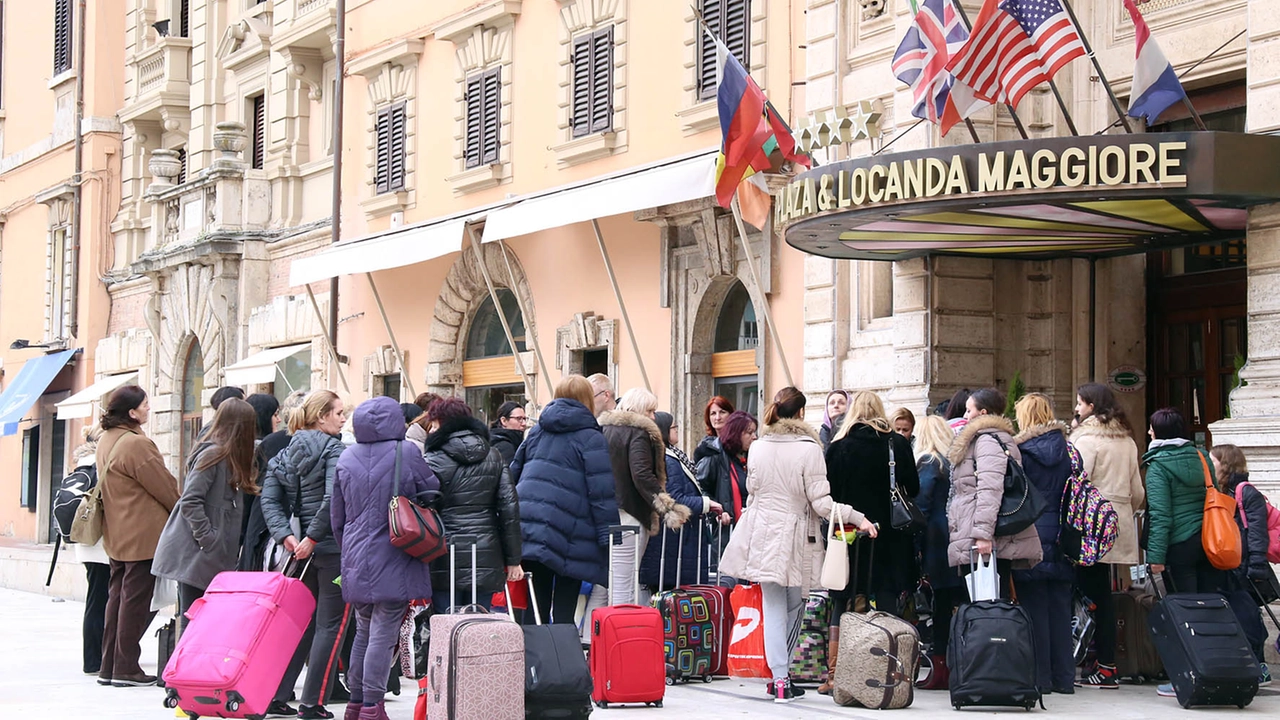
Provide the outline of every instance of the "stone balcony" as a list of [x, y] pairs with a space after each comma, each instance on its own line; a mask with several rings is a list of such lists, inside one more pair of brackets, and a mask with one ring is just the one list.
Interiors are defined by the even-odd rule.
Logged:
[[121, 121], [127, 123], [141, 119], [160, 121], [170, 131], [189, 125], [190, 109], [191, 65], [192, 42], [189, 38], [168, 36], [159, 38], [155, 44], [135, 56], [129, 64], [133, 77], [133, 94], [119, 114]]
[[326, 51], [330, 56], [336, 34], [337, 0], [288, 0], [287, 4], [277, 0], [275, 11], [272, 44], [275, 49], [290, 47]]

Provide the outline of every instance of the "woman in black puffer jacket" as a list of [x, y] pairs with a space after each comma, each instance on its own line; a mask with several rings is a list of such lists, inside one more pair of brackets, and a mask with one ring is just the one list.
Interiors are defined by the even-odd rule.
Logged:
[[1276, 578], [1267, 557], [1269, 539], [1267, 521], [1268, 511], [1266, 499], [1259, 490], [1250, 483], [1246, 459], [1240, 447], [1230, 444], [1218, 444], [1213, 447], [1210, 454], [1219, 487], [1235, 498], [1239, 507], [1235, 517], [1242, 539], [1242, 560], [1239, 567], [1225, 573], [1225, 585], [1219, 590], [1226, 597], [1237, 617], [1248, 642], [1262, 668], [1261, 684], [1269, 684], [1271, 679], [1264, 652], [1268, 631], [1261, 618], [1259, 599], [1270, 603], [1276, 599]]
[[[476, 601], [488, 608], [492, 594], [502, 591], [507, 580], [516, 581], [523, 579], [520, 517], [515, 485], [498, 450], [489, 444], [489, 430], [459, 398], [449, 398], [431, 405], [430, 431], [425, 442], [425, 459], [439, 480], [441, 495], [437, 508], [449, 536], [470, 536], [476, 538]], [[455, 604], [470, 604], [472, 595], [471, 554], [469, 546], [456, 549], [457, 587], [452, 587], [448, 555], [434, 562], [432, 568], [433, 607], [438, 614]]]

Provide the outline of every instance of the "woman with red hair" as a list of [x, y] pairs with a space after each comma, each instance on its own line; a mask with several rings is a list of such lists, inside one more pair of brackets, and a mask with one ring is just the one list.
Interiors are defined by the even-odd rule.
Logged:
[[720, 476], [717, 470], [712, 467], [722, 454], [719, 436], [719, 432], [735, 409], [733, 403], [726, 398], [718, 395], [712, 397], [705, 406], [703, 415], [706, 434], [694, 449], [693, 462], [696, 466], [698, 483], [711, 498], [717, 498], [717, 483]]

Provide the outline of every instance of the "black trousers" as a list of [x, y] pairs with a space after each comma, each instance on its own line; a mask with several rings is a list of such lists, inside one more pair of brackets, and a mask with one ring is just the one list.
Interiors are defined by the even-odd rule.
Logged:
[[1097, 663], [1114, 667], [1117, 635], [1117, 620], [1112, 595], [1111, 564], [1099, 563], [1091, 566], [1081, 566], [1077, 568], [1077, 585], [1085, 596], [1089, 598], [1095, 606], [1094, 618], [1096, 626], [1094, 640]]
[[1037, 685], [1043, 691], [1072, 688], [1075, 680], [1075, 667], [1072, 634], [1072, 583], [1068, 581], [1020, 581], [1016, 586], [1019, 602], [1026, 608], [1032, 619], [1037, 665]]
[[106, 610], [108, 602], [111, 573], [109, 564], [86, 562], [84, 565], [88, 583], [82, 627], [83, 637], [83, 671], [87, 674], [97, 674], [101, 667]]
[[1182, 594], [1222, 592], [1226, 583], [1226, 572], [1215, 568], [1208, 559], [1203, 548], [1201, 532], [1196, 532], [1192, 537], [1169, 546], [1166, 553], [1166, 566], [1165, 575], [1170, 584], [1168, 591]]
[[305, 662], [308, 669], [300, 699], [301, 703], [310, 706], [325, 705], [336, 681], [342, 639], [349, 617], [340, 586], [333, 583], [340, 573], [340, 557], [336, 555], [319, 555], [313, 556], [302, 580], [318, 599], [315, 615], [300, 643], [277, 691], [276, 700], [288, 701]]
[[932, 654], [945, 657], [949, 646], [951, 625], [955, 611], [960, 605], [968, 602], [968, 594], [967, 587], [963, 585], [952, 587], [934, 588], [934, 600], [932, 622]]
[[[575, 625], [575, 617], [582, 581], [557, 574], [541, 563], [535, 561], [525, 560], [523, 564], [526, 571], [533, 574], [533, 590], [534, 596], [531, 600], [537, 604], [537, 610], [543, 622]], [[526, 613], [526, 622], [533, 622], [532, 613]]]

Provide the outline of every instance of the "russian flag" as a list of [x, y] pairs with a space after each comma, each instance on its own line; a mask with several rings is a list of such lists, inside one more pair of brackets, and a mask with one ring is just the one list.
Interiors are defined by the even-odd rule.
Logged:
[[1151, 125], [1167, 108], [1177, 103], [1187, 101], [1187, 96], [1174, 70], [1160, 49], [1133, 0], [1124, 0], [1124, 5], [1130, 15], [1135, 27], [1136, 51], [1136, 61], [1129, 107], [1127, 114], [1132, 117], [1142, 117]]
[[725, 45], [716, 39], [718, 82], [717, 96], [718, 114], [722, 132], [722, 146], [717, 165], [716, 196], [721, 207], [728, 207], [741, 181], [758, 170], [766, 169], [770, 166], [763, 146], [770, 138], [769, 126], [763, 122], [767, 97]]

